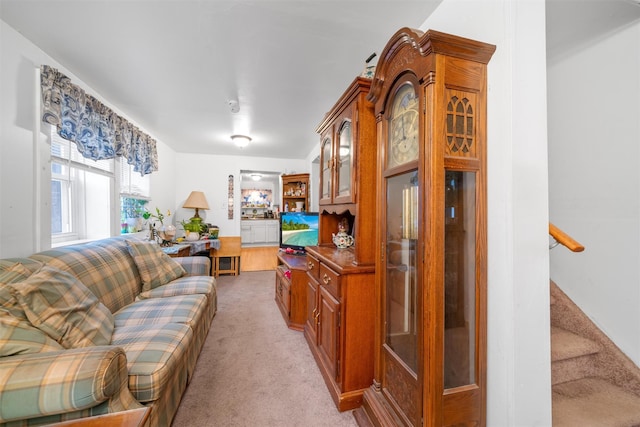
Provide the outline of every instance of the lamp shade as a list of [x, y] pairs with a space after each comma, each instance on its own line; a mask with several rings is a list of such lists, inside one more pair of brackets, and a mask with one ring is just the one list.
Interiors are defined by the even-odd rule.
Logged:
[[209, 206], [205, 197], [204, 193], [200, 191], [192, 191], [182, 207], [187, 208], [192, 208], [196, 210], [194, 218], [199, 218], [198, 209], [209, 209]]

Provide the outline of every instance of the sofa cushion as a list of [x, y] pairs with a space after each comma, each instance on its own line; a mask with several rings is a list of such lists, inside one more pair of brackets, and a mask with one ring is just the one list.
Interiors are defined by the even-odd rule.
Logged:
[[0, 357], [9, 356], [20, 354], [36, 353], [52, 351], [63, 350], [63, 347], [43, 332], [31, 325], [28, 321], [14, 317], [0, 310]]
[[137, 301], [114, 314], [115, 324], [116, 328], [125, 326], [142, 325], [161, 325], [171, 323], [180, 323], [189, 325], [200, 322], [206, 311], [207, 299], [206, 295], [179, 295], [174, 297], [146, 299]]
[[211, 276], [186, 276], [175, 280], [160, 287], [141, 293], [137, 298], [137, 300], [150, 298], [167, 297], [181, 295], [187, 295], [200, 294], [209, 295], [215, 292], [215, 282]]
[[137, 300], [152, 298], [172, 297], [182, 295], [198, 295], [196, 294], [206, 295], [208, 302], [208, 323], [214, 317], [217, 310], [217, 300], [215, 278], [211, 276], [185, 276], [167, 284], [151, 290], [151, 291], [141, 293], [137, 298]]
[[142, 292], [148, 291], [185, 275], [186, 271], [180, 264], [164, 253], [159, 245], [154, 242], [143, 241], [139, 240], [127, 240], [127, 244], [131, 255], [138, 269], [142, 282]]
[[138, 325], [118, 327], [114, 330], [112, 344], [124, 349], [127, 357], [127, 364], [129, 375], [129, 388], [137, 400], [142, 403], [154, 401], [160, 398], [162, 393], [170, 392], [167, 384], [177, 378], [181, 378], [180, 382], [186, 384], [187, 376], [186, 364], [190, 356], [188, 352], [193, 351], [193, 332], [188, 326], [183, 324], [174, 323], [159, 325]]
[[80, 281], [70, 274], [49, 266], [45, 266], [22, 282], [10, 284], [19, 303], [30, 323], [45, 333], [66, 348], [74, 348], [98, 345], [106, 345], [110, 343], [114, 325], [114, 320], [111, 313]]

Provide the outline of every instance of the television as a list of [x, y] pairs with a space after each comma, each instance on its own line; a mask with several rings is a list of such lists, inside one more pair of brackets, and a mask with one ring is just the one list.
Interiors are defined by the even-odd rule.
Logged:
[[280, 247], [284, 249], [290, 249], [296, 251], [304, 251], [305, 246], [313, 246], [318, 244], [318, 212], [280, 212]]

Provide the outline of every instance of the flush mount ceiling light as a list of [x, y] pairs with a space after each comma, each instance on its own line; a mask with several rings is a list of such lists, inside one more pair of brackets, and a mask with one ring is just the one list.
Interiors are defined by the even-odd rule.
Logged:
[[251, 179], [254, 181], [260, 181], [262, 177], [262, 175], [260, 174], [251, 174]]
[[247, 136], [243, 135], [233, 135], [232, 134], [231, 139], [235, 144], [237, 146], [241, 148], [243, 148], [247, 146], [251, 140], [251, 138]]

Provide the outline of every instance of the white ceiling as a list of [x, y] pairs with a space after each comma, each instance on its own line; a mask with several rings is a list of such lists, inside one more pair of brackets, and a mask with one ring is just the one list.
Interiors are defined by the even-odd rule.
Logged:
[[[152, 135], [179, 152], [304, 159], [319, 142], [314, 129], [345, 89], [363, 69], [370, 53], [380, 52], [391, 35], [402, 26], [418, 28], [442, 0], [405, 1], [327, 0], [232, 0], [0, 0], [0, 18], [46, 52]], [[626, 25], [640, 18], [637, 0], [547, 0], [547, 45], [550, 58], [560, 57], [588, 42]], [[250, 146], [241, 150], [230, 142], [230, 134], [249, 134], [253, 139]], [[232, 113], [227, 103], [236, 99], [241, 107], [238, 113]]]
[[[440, 1], [361, 1], [189, 0], [152, 1], [148, 0], [0, 0], [0, 17], [81, 79], [151, 134], [179, 152], [204, 153], [304, 159], [319, 141], [314, 129], [354, 78], [361, 73], [370, 54], [381, 50], [390, 36], [402, 26], [419, 27]], [[231, 134], [246, 134], [254, 138], [249, 147], [241, 150], [229, 142]], [[227, 102], [232, 99], [239, 101], [240, 111], [233, 115]]]

